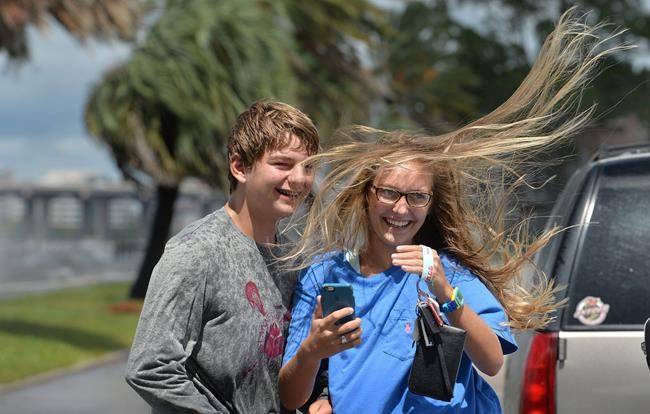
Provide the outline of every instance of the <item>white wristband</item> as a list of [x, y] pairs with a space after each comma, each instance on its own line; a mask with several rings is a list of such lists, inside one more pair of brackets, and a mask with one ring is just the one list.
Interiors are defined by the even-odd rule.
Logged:
[[427, 246], [421, 244], [422, 249], [423, 263], [422, 277], [427, 280], [432, 279], [434, 270], [434, 260], [432, 250]]

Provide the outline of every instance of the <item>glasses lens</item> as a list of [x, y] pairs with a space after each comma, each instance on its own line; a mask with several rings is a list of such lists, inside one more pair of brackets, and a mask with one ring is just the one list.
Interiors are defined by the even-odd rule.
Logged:
[[376, 188], [376, 194], [379, 201], [386, 203], [395, 203], [400, 198], [400, 194], [396, 191], [390, 189], [384, 188], [378, 188], [380, 187]]
[[425, 206], [429, 203], [431, 196], [426, 193], [419, 193], [416, 192], [412, 193], [408, 193], [406, 197], [407, 199], [407, 203], [413, 207], [421, 207]]

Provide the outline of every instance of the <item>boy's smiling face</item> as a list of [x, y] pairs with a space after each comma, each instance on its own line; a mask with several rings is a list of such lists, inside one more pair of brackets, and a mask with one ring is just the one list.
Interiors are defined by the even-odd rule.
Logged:
[[313, 178], [313, 172], [300, 163], [310, 156], [300, 140], [292, 134], [284, 147], [268, 151], [246, 171], [246, 184], [247, 201], [252, 214], [274, 220], [291, 215], [295, 210], [301, 201], [311, 189]]

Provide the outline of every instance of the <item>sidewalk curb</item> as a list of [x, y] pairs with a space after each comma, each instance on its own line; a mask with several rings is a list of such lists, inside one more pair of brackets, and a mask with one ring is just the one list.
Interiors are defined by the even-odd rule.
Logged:
[[44, 373], [35, 375], [22, 380], [2, 385], [0, 385], [0, 397], [6, 394], [30, 387], [42, 384], [70, 375], [86, 371], [123, 360], [128, 357], [129, 349], [123, 349], [121, 350], [112, 352], [102, 355], [97, 358], [86, 361], [67, 367], [55, 369]]

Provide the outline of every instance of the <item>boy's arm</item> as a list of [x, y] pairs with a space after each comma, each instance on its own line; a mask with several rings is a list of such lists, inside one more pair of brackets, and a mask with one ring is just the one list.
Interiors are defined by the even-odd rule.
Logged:
[[201, 336], [204, 300], [206, 296], [206, 277], [209, 260], [195, 260], [200, 253], [199, 249], [192, 251], [188, 248], [178, 247], [167, 250], [154, 270], [127, 364], [126, 380], [153, 408], [165, 412], [171, 411], [205, 413], [230, 412], [226, 407], [217, 409], [204, 394], [200, 393], [188, 376], [186, 362], [191, 356], [195, 346]]

